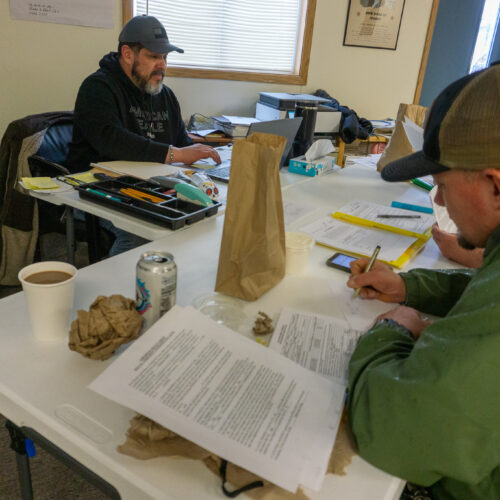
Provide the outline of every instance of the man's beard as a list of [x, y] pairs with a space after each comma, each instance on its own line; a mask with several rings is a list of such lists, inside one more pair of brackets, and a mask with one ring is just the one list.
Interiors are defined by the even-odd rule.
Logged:
[[463, 248], [467, 250], [472, 250], [476, 248], [476, 245], [475, 245], [471, 243], [459, 232], [457, 236], [458, 236], [458, 244]]
[[160, 93], [163, 87], [163, 82], [154, 83], [150, 80], [153, 76], [158, 75], [165, 76], [164, 72], [160, 70], [156, 70], [151, 73], [148, 79], [140, 75], [137, 70], [138, 63], [135, 60], [132, 69], [132, 77], [135, 83], [139, 89], [151, 95], [156, 95]]

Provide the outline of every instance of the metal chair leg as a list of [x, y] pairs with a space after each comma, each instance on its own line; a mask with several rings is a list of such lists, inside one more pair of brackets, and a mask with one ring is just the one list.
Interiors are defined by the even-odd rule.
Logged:
[[11, 422], [8, 419], [5, 424], [10, 436], [11, 441], [10, 448], [16, 452], [16, 460], [19, 484], [21, 492], [21, 500], [33, 500], [33, 492], [30, 467], [29, 458], [26, 452], [25, 437], [21, 429]]

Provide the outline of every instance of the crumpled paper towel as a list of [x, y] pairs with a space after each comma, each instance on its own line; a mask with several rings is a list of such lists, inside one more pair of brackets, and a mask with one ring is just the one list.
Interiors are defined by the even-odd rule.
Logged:
[[319, 139], [314, 142], [306, 152], [305, 157], [308, 162], [313, 161], [322, 157], [335, 150], [331, 140], [329, 139]]
[[[143, 460], [164, 456], [176, 456], [202, 461], [208, 469], [218, 476], [221, 462], [220, 458], [207, 450], [185, 439], [146, 417], [138, 414], [131, 419], [125, 442], [116, 449], [121, 453]], [[227, 481], [237, 488], [260, 479], [265, 485], [256, 489], [246, 491], [245, 495], [253, 500], [310, 500], [307, 495], [300, 487], [296, 493], [291, 493], [267, 481], [260, 478], [254, 474], [231, 463], [227, 465]], [[347, 412], [344, 410], [334, 446], [330, 458], [327, 473], [339, 475], [346, 475], [345, 469], [351, 462], [353, 456], [357, 454], [356, 447], [347, 419]]]
[[119, 346], [138, 337], [142, 324], [142, 316], [135, 310], [135, 302], [120, 295], [113, 295], [109, 297], [99, 295], [91, 305], [89, 311], [78, 310], [76, 319], [72, 323], [69, 335], [69, 348], [89, 358], [104, 360], [109, 358]]

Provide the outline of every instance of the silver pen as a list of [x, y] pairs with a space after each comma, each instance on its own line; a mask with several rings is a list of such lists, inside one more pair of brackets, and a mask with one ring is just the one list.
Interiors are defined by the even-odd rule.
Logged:
[[[370, 271], [376, 259], [381, 248], [379, 245], [377, 245], [370, 259], [368, 264], [362, 273], [366, 273]], [[353, 298], [356, 299], [361, 291], [361, 287], [355, 290]]]

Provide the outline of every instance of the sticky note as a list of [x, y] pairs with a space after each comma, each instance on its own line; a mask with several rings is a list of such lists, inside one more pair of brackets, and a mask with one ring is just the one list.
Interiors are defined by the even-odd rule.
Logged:
[[88, 171], [89, 172], [85, 172], [71, 175], [70, 178], [76, 179], [84, 183], [89, 183], [94, 182], [97, 180], [94, 176], [92, 172]]
[[45, 190], [59, 189], [61, 187], [53, 181], [50, 177], [22, 177], [21, 179], [26, 189]]

